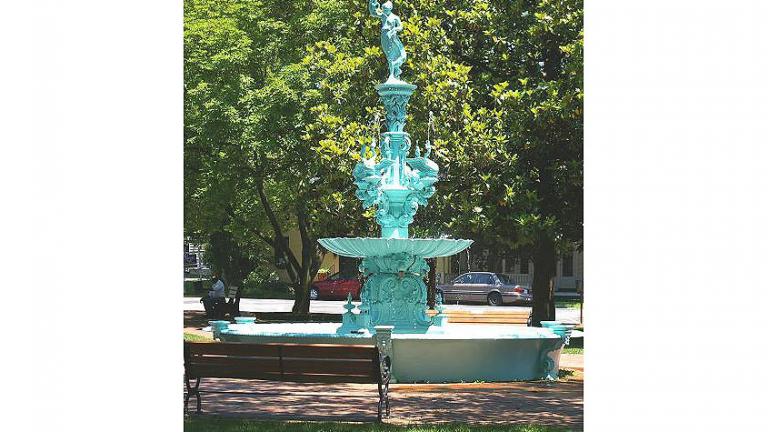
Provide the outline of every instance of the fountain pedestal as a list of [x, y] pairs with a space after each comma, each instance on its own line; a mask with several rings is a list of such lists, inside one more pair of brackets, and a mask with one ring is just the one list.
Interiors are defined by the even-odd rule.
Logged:
[[399, 333], [412, 332], [425, 332], [432, 323], [426, 312], [427, 288], [422, 278], [428, 273], [429, 268], [425, 260], [405, 253], [398, 253], [389, 255], [369, 257], [363, 259], [360, 269], [367, 278], [361, 293], [361, 302], [370, 307], [370, 326], [385, 325], [392, 325]]

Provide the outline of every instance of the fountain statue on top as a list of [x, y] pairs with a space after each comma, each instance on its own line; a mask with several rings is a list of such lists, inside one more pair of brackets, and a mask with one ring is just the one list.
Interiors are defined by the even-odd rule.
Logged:
[[435, 193], [434, 183], [438, 180], [439, 166], [429, 158], [431, 151], [430, 133], [433, 128], [434, 118], [431, 112], [424, 155], [416, 145], [413, 156], [409, 156], [412, 144], [410, 136], [405, 130], [407, 102], [417, 86], [400, 80], [401, 67], [406, 58], [405, 50], [396, 33], [403, 28], [399, 17], [392, 13], [392, 2], [388, 1], [380, 7], [376, 0], [369, 0], [369, 13], [382, 20], [381, 43], [389, 65], [389, 76], [386, 82], [375, 86], [386, 109], [387, 131], [381, 134], [377, 160], [377, 138], [373, 139], [370, 147], [363, 145], [360, 162], [354, 168], [353, 174], [357, 188], [356, 195], [367, 209], [377, 205], [376, 220], [381, 228], [381, 238], [325, 238], [319, 240], [320, 244], [330, 251], [342, 256], [363, 258], [360, 269], [367, 278], [361, 293], [361, 303], [358, 314], [354, 313], [349, 302], [339, 333], [346, 333], [365, 329], [372, 332], [375, 325], [392, 325], [395, 332], [425, 332], [430, 326], [445, 322], [442, 318], [433, 321], [426, 314], [426, 286], [423, 280], [429, 269], [425, 259], [453, 255], [471, 246], [472, 240], [445, 239], [410, 239], [408, 229], [419, 207], [427, 204], [427, 199]]
[[391, 12], [393, 5], [391, 1], [387, 1], [380, 7], [378, 1], [374, 0], [370, 0], [369, 5], [369, 13], [374, 17], [381, 19], [382, 24], [381, 33], [381, 41], [382, 49], [388, 61], [389, 67], [389, 77], [388, 81], [394, 81], [399, 80], [402, 65], [406, 59], [406, 53], [404, 47], [397, 34], [403, 28], [400, 18]]

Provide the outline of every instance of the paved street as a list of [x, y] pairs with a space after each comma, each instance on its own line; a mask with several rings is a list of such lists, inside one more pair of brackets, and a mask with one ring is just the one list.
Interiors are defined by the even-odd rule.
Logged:
[[[242, 298], [240, 304], [240, 310], [246, 312], [290, 312], [293, 304], [293, 300], [271, 299], [252, 299]], [[486, 305], [470, 304], [446, 304], [446, 310], [464, 310], [474, 312], [497, 312], [530, 311], [530, 307], [524, 306], [502, 306], [494, 307]], [[311, 302], [310, 309], [310, 313], [335, 313], [340, 314], [344, 313], [343, 305], [347, 302], [343, 301], [328, 301], [316, 300]], [[556, 318], [562, 321], [575, 323], [579, 321], [579, 309], [567, 308], [556, 308]], [[199, 301], [200, 297], [184, 297], [184, 310], [193, 310], [200, 311], [204, 310], [203, 305]], [[357, 305], [360, 302], [352, 302]]]

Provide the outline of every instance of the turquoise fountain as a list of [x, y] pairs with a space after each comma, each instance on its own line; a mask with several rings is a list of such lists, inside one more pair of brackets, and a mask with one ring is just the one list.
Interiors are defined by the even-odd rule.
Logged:
[[220, 340], [257, 343], [276, 342], [354, 344], [376, 344], [391, 355], [393, 379], [400, 382], [508, 381], [545, 378], [554, 379], [557, 375], [560, 351], [570, 331], [568, 327], [555, 322], [550, 327], [538, 328], [504, 325], [448, 324], [441, 304], [437, 305], [438, 313], [432, 317], [427, 316], [427, 288], [423, 280], [429, 269], [425, 259], [455, 255], [469, 247], [473, 240], [409, 238], [409, 227], [419, 207], [427, 205], [427, 199], [434, 194], [439, 171], [437, 164], [429, 158], [431, 151], [429, 136], [424, 144], [424, 154], [405, 130], [408, 102], [417, 87], [400, 79], [401, 68], [407, 56], [398, 34], [402, 29], [400, 18], [392, 12], [392, 4], [389, 0], [381, 6], [376, 0], [369, 0], [369, 13], [381, 21], [381, 45], [389, 65], [389, 79], [375, 87], [386, 110], [386, 131], [361, 149], [361, 161], [355, 166], [353, 174], [357, 190], [356, 194], [365, 208], [376, 206], [376, 220], [382, 229], [380, 238], [323, 238], [318, 241], [326, 249], [340, 256], [362, 258], [360, 270], [366, 277], [357, 311], [349, 298], [340, 324], [319, 323], [258, 324], [239, 319], [237, 324], [219, 321], [212, 324], [213, 335]]
[[389, 65], [389, 78], [375, 87], [385, 108], [387, 131], [380, 136], [380, 161], [376, 161], [376, 138], [369, 149], [364, 145], [361, 152], [361, 161], [355, 167], [353, 173], [357, 190], [356, 196], [361, 200], [364, 208], [377, 206], [376, 219], [381, 228], [381, 238], [326, 238], [318, 240], [321, 245], [337, 255], [363, 259], [359, 269], [367, 279], [361, 293], [361, 304], [357, 315], [345, 315], [347, 319], [341, 331], [364, 329], [372, 330], [376, 325], [392, 325], [395, 333], [425, 333], [433, 322], [427, 315], [427, 290], [423, 279], [429, 269], [425, 259], [454, 255], [470, 246], [473, 240], [437, 239], [409, 239], [409, 227], [419, 207], [427, 204], [427, 199], [435, 193], [434, 185], [438, 178], [439, 166], [430, 159], [431, 145], [427, 139], [423, 156], [418, 146], [413, 146], [411, 137], [405, 130], [408, 102], [417, 86], [400, 80], [401, 67], [406, 57], [406, 52], [396, 33], [403, 28], [398, 16], [392, 13], [392, 3], [387, 1], [380, 9], [376, 0], [369, 2], [369, 13], [381, 20], [381, 44]]

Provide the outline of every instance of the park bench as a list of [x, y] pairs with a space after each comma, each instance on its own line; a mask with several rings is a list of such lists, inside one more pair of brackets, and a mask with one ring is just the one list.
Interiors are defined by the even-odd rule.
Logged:
[[[530, 313], [525, 311], [495, 312], [480, 312], [476, 313], [468, 311], [456, 310], [444, 310], [443, 313], [447, 318], [448, 323], [486, 324], [499, 324], [528, 325], [529, 323]], [[433, 316], [437, 313], [435, 310], [429, 310], [427, 315]]]
[[[196, 397], [197, 413], [201, 412], [201, 393], [234, 393], [226, 392], [203, 391], [199, 389], [201, 378], [232, 378], [236, 379], [316, 383], [369, 383], [378, 385], [378, 421], [389, 416], [389, 405], [388, 392], [391, 362], [389, 356], [381, 355], [377, 346], [357, 345], [325, 345], [291, 344], [199, 343], [185, 342], [184, 347], [185, 382], [187, 390], [185, 397], [185, 414], [191, 396]], [[248, 394], [243, 391], [237, 394]]]
[[226, 294], [226, 300], [223, 299], [213, 304], [212, 315], [214, 319], [223, 319], [228, 313], [232, 318], [240, 316], [239, 306], [240, 300], [240, 288], [235, 286], [230, 286]]

